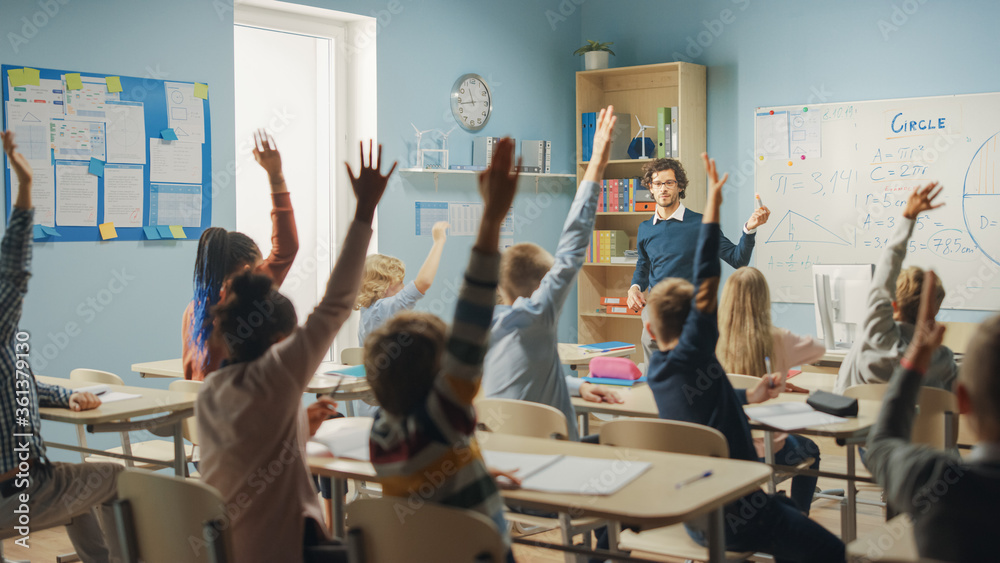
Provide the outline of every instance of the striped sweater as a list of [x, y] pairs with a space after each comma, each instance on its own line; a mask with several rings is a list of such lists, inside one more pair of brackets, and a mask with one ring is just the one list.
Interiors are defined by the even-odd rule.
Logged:
[[[370, 436], [371, 460], [379, 476], [386, 496], [403, 497], [395, 510], [401, 519], [414, 513], [426, 502], [474, 510], [501, 524], [503, 504], [496, 484], [488, 473], [475, 437], [475, 415], [472, 402], [479, 388], [495, 299], [500, 257], [496, 254], [486, 255], [473, 250], [444, 352], [442, 369], [423, 406], [405, 416], [395, 416], [382, 409], [376, 417]], [[501, 533], [506, 535], [506, 527], [500, 527]]]

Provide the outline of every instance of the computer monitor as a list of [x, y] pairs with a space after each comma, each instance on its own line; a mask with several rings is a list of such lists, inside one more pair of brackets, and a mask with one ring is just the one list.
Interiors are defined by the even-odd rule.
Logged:
[[857, 335], [859, 326], [864, 320], [867, 310], [867, 301], [874, 269], [874, 264], [827, 264], [812, 266], [814, 285], [814, 298], [817, 333], [824, 342], [828, 350], [846, 349], [850, 347]]

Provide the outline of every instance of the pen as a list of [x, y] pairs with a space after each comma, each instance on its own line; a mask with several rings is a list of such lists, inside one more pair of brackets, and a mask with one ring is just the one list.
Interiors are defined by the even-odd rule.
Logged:
[[328, 396], [333, 397], [334, 397], [337, 391], [338, 391], [344, 380], [344, 376], [340, 376], [340, 379], [336, 385], [328, 394]]
[[769, 388], [774, 388], [774, 383], [773, 379], [770, 374], [771, 374], [771, 362], [769, 357], [765, 357], [765, 366], [767, 374], [766, 377], [768, 377], [768, 384]]
[[698, 481], [709, 477], [713, 474], [712, 470], [708, 470], [700, 474], [695, 476], [684, 480], [680, 482], [675, 485], [675, 489], [679, 489]]
[[755, 193], [755, 208], [758, 209], [763, 206], [762, 200], [759, 193]]

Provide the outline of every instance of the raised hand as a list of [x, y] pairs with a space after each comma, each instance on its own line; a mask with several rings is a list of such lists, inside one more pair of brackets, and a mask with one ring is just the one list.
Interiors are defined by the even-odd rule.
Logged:
[[439, 221], [434, 224], [432, 228], [432, 241], [435, 243], [444, 242], [447, 237], [447, 230], [450, 226], [449, 222], [443, 221]]
[[922, 372], [926, 372], [933, 354], [942, 343], [945, 330], [945, 325], [936, 323], [935, 316], [937, 311], [936, 294], [937, 277], [935, 271], [928, 270], [924, 273], [921, 297], [914, 334], [905, 354], [905, 358], [913, 369]]
[[514, 153], [514, 141], [508, 137], [503, 137], [496, 146], [490, 167], [479, 174], [479, 189], [485, 204], [484, 209], [483, 219], [498, 223], [503, 220], [510, 209], [516, 190], [521, 162], [518, 158], [517, 168], [512, 168]]
[[770, 211], [767, 207], [762, 205], [762, 206], [754, 211], [746, 223], [747, 230], [752, 230], [766, 223], [770, 215]]
[[259, 129], [253, 134], [254, 142], [253, 154], [256, 161], [267, 173], [273, 186], [277, 182], [283, 183], [281, 156], [277, 149], [275, 140], [264, 129]]
[[702, 158], [704, 162], [709, 183], [708, 198], [703, 219], [704, 223], [719, 223], [719, 209], [723, 199], [722, 188], [728, 179], [728, 172], [719, 180], [715, 160], [709, 158], [707, 153], [702, 153]]
[[903, 212], [905, 218], [913, 220], [922, 212], [939, 208], [944, 205], [944, 201], [934, 206], [934, 201], [942, 191], [943, 186], [939, 187], [939, 183], [935, 181], [930, 183], [925, 186], [914, 189], [909, 196]]
[[355, 176], [349, 164], [345, 162], [347, 169], [357, 201], [357, 207], [355, 220], [371, 223], [377, 205], [385, 191], [389, 178], [399, 162], [394, 162], [387, 174], [383, 176], [380, 171], [382, 156], [382, 145], [378, 145], [378, 152], [377, 161], [374, 160], [372, 141], [370, 141], [368, 160], [369, 164], [365, 165], [365, 157], [362, 141], [360, 146], [361, 167], [357, 176]]
[[617, 118], [614, 114], [614, 108], [610, 105], [606, 108], [601, 110], [598, 116], [594, 135], [592, 156], [587, 168], [583, 180], [598, 182], [603, 178], [604, 171], [609, 159], [613, 133]]
[[4, 152], [7, 154], [8, 160], [15, 173], [18, 178], [19, 186], [17, 196], [13, 203], [14, 207], [27, 210], [32, 207], [31, 195], [32, 181], [33, 177], [30, 165], [24, 155], [16, 151], [17, 146], [14, 142], [14, 135], [13, 131], [4, 131], [2, 134]]

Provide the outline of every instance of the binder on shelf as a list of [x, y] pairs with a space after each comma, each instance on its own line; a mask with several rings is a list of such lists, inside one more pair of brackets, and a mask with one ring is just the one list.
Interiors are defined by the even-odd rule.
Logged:
[[501, 139], [498, 137], [486, 137], [480, 136], [474, 138], [473, 147], [473, 166], [482, 166], [486, 167], [490, 165], [492, 158], [493, 151], [495, 144]]
[[627, 316], [641, 316], [641, 311], [635, 311], [629, 307], [625, 306], [606, 306], [606, 313], [609, 314]]
[[525, 140], [521, 142], [522, 172], [536, 172], [540, 173], [544, 171], [545, 159], [545, 151], [546, 141], [538, 140]]
[[515, 167], [519, 172], [526, 173], [542, 173], [542, 166], [525, 166], [523, 165], [519, 167]]
[[657, 158], [664, 158], [671, 155], [669, 144], [671, 140], [670, 130], [671, 116], [671, 108], [663, 107], [659, 107], [657, 113], [657, 136], [659, 137], [657, 141]]
[[543, 172], [547, 174], [551, 173], [551, 156], [552, 146], [551, 141], [545, 141], [545, 155], [543, 167]]
[[478, 165], [450, 165], [448, 170], [455, 170], [478, 171], [482, 171], [487, 169], [487, 166]]
[[636, 212], [650, 212], [655, 211], [656, 206], [655, 202], [645, 202], [641, 201], [636, 203]]
[[679, 107], [673, 106], [671, 109], [671, 150], [670, 154], [672, 158], [679, 158]]
[[[627, 305], [627, 297], [601, 297], [600, 301], [602, 305]], [[588, 346], [597, 346], [597, 344], [593, 345]], [[601, 344], [606, 344], [605, 342]]]

